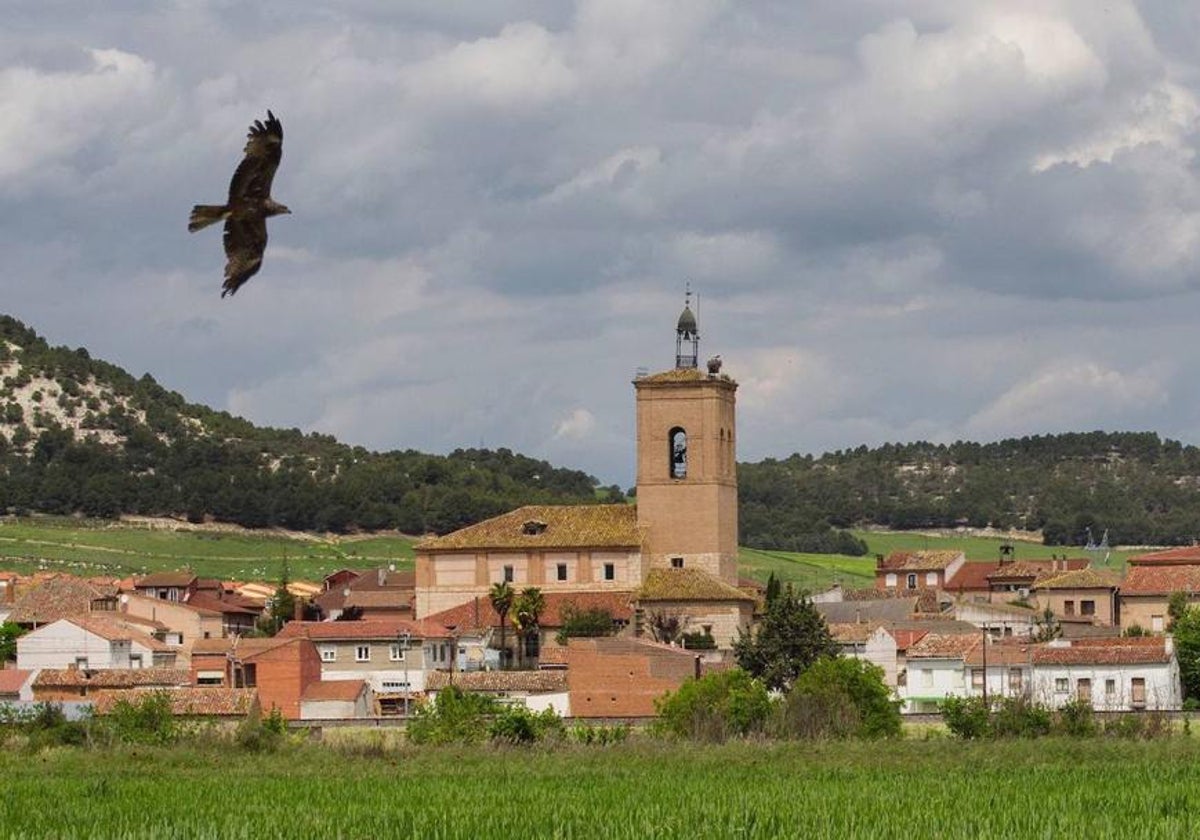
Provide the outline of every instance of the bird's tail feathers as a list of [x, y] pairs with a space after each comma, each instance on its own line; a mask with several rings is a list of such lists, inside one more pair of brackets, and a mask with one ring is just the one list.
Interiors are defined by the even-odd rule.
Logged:
[[189, 232], [194, 232], [224, 219], [228, 213], [227, 206], [207, 205], [195, 205], [192, 210], [188, 225]]

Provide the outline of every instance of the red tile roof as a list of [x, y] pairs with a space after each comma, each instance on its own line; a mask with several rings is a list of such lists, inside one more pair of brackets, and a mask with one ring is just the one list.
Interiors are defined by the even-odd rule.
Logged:
[[88, 613], [93, 600], [116, 595], [115, 587], [95, 585], [70, 575], [34, 576], [30, 588], [20, 588], [8, 621], [21, 624], [45, 624], [66, 616]]
[[426, 679], [426, 691], [437, 691], [452, 685], [467, 691], [490, 692], [508, 692], [512, 691], [536, 693], [562, 692], [567, 690], [567, 673], [563, 670], [540, 670], [536, 671], [499, 671], [451, 672], [436, 671], [429, 673]]
[[35, 672], [33, 670], [21, 669], [0, 669], [0, 696], [5, 695], [16, 695], [29, 679]]
[[928, 658], [965, 658], [973, 648], [981, 643], [981, 636], [976, 634], [955, 634], [927, 633], [921, 640], [907, 649], [908, 660]]
[[1039, 581], [1035, 585], [1035, 589], [1117, 589], [1122, 581], [1117, 572], [1087, 568], [1078, 570], [1065, 572]]
[[165, 668], [79, 670], [81, 669], [43, 669], [38, 672], [33, 684], [36, 688], [53, 687], [65, 687], [128, 688], [143, 686], [175, 687], [190, 685], [190, 673], [187, 669]]
[[1200, 545], [1193, 545], [1142, 554], [1129, 558], [1128, 563], [1134, 565], [1170, 564], [1180, 563], [1185, 564], [1200, 564]]
[[963, 552], [956, 550], [918, 550], [914, 551], [895, 551], [888, 555], [878, 568], [882, 571], [892, 572], [901, 571], [932, 571], [944, 569], [963, 556]]
[[[173, 715], [192, 717], [245, 717], [258, 697], [256, 689], [236, 689], [211, 686], [191, 686], [168, 689]], [[92, 697], [97, 714], [108, 714], [120, 699], [136, 704], [144, 697], [161, 689], [136, 688], [117, 691], [98, 691]]]
[[443, 625], [430, 621], [415, 621], [404, 619], [388, 619], [380, 618], [351, 621], [293, 621], [285, 624], [275, 638], [291, 638], [302, 637], [317, 641], [354, 640], [394, 640], [407, 631], [414, 639], [433, 638], [448, 638], [450, 634]]
[[140, 578], [135, 578], [134, 587], [139, 588], [161, 587], [166, 588], [185, 588], [191, 585], [197, 578], [193, 573], [184, 571], [165, 571], [151, 574]]
[[1170, 661], [1171, 655], [1167, 650], [1165, 641], [1162, 637], [1130, 638], [1120, 638], [1071, 639], [1069, 645], [1051, 644], [1034, 647], [1033, 660], [1035, 665], [1113, 665], [1136, 664], [1162, 664]]
[[79, 616], [69, 616], [63, 619], [92, 634], [109, 641], [127, 641], [134, 642], [153, 651], [167, 652], [175, 649], [154, 638], [143, 630], [129, 625], [114, 614], [112, 617], [93, 613]]
[[[569, 605], [578, 610], [604, 609], [609, 611], [615, 621], [630, 621], [633, 616], [633, 593], [629, 591], [587, 591], [583, 592], [543, 592], [545, 607], [539, 619], [539, 626], [543, 628], [557, 628], [563, 625], [563, 610]], [[426, 620], [461, 632], [499, 626], [499, 619], [489, 600], [484, 595], [473, 600], [428, 616]]]
[[698, 601], [721, 602], [753, 602], [756, 598], [728, 584], [704, 570], [695, 568], [654, 568], [649, 570], [642, 585], [636, 594], [636, 599], [642, 603]]
[[1168, 595], [1176, 591], [1192, 593], [1200, 592], [1200, 565], [1134, 565], [1129, 567], [1120, 588], [1121, 595]]
[[324, 680], [312, 683], [305, 688], [301, 698], [304, 701], [356, 701], [367, 688], [367, 681], [359, 680]]
[[[494, 549], [620, 548], [641, 549], [641, 534], [638, 528], [636, 507], [628, 505], [548, 505], [527, 506], [458, 530], [444, 536], [425, 539], [416, 545], [417, 552]], [[533, 523], [535, 527], [526, 529], [527, 523]]]

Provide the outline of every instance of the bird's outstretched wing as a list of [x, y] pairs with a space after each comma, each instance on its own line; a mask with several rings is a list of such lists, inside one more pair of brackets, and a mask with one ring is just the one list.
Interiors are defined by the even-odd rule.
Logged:
[[268, 240], [266, 220], [262, 215], [250, 218], [230, 218], [226, 220], [224, 231], [224, 247], [227, 259], [222, 296], [231, 295], [261, 268], [263, 255]]
[[229, 205], [234, 206], [247, 199], [262, 199], [269, 198], [273, 178], [281, 160], [283, 135], [282, 125], [269, 109], [266, 122], [256, 120], [249, 130], [243, 158], [232, 177], [229, 192]]

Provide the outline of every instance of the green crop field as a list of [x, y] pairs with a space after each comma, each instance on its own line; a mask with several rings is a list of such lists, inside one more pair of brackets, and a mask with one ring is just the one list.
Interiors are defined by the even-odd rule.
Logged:
[[0, 752], [0, 837], [113, 838], [409, 837], [430, 838], [637, 838], [930, 838], [1182, 838], [1200, 836], [1200, 742], [1186, 738], [1141, 742], [1094, 739], [964, 743], [943, 739], [881, 743], [732, 744], [712, 747], [634, 741], [611, 747], [408, 749], [349, 755], [327, 747], [297, 747], [278, 754], [249, 754], [231, 748], [125, 749], [107, 753], [63, 748], [32, 754], [11, 750]]
[[[869, 587], [874, 583], [875, 554], [887, 554], [899, 550], [963, 550], [969, 560], [997, 560], [1003, 539], [967, 536], [936, 536], [913, 532], [864, 531], [856, 530], [854, 534], [868, 544], [868, 554], [859, 558], [843, 555], [811, 554], [739, 548], [739, 564], [741, 573], [761, 582], [774, 572], [781, 580], [812, 592], [823, 591], [837, 581], [847, 588]], [[1047, 546], [1027, 541], [1012, 541], [1017, 559], [1044, 559], [1065, 554], [1070, 557], [1091, 556], [1082, 549]], [[1105, 563], [1102, 554], [1092, 557], [1095, 566], [1120, 571], [1124, 569], [1128, 557], [1141, 552], [1114, 549]]]
[[401, 569], [413, 559], [412, 540], [398, 536], [373, 536], [360, 539], [328, 539], [291, 537], [264, 532], [201, 530], [161, 530], [137, 525], [65, 518], [38, 517], [30, 519], [0, 519], [0, 569], [24, 572], [39, 570], [61, 571], [79, 575], [126, 575], [187, 568], [199, 575], [227, 579], [276, 581], [286, 557], [292, 579], [317, 580], [342, 566], [373, 567], [394, 563]]

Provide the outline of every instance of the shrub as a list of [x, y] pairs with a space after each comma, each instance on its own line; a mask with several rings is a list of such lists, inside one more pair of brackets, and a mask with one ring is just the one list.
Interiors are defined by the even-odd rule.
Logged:
[[1059, 708], [1057, 715], [1057, 728], [1061, 733], [1075, 737], [1089, 737], [1095, 735], [1097, 731], [1097, 726], [1093, 709], [1090, 702], [1076, 697]]
[[171, 697], [164, 691], [154, 691], [146, 694], [136, 701], [123, 698], [116, 701], [106, 720], [107, 725], [117, 740], [127, 743], [154, 744], [170, 744], [178, 738], [178, 730], [172, 710]]
[[962, 698], [952, 696], [944, 699], [941, 705], [941, 710], [944, 722], [953, 735], [966, 740], [983, 738], [991, 735], [991, 724], [988, 706], [981, 697]]
[[478, 743], [488, 738], [491, 718], [502, 712], [500, 705], [496, 700], [481, 694], [470, 693], [453, 686], [449, 686], [439, 692], [435, 700], [421, 705], [407, 725], [407, 736], [413, 743], [424, 744]]
[[666, 734], [705, 741], [723, 741], [731, 737], [743, 737], [763, 730], [771, 709], [771, 703], [765, 687], [741, 669], [732, 669], [685, 682], [676, 692], [669, 692], [654, 703], [659, 716], [655, 729]]
[[803, 726], [817, 736], [832, 737], [854, 736], [868, 738], [895, 737], [901, 732], [900, 703], [895, 700], [885, 682], [882, 669], [872, 663], [852, 658], [820, 658], [800, 676], [789, 693], [783, 713], [784, 719]]
[[514, 705], [505, 707], [492, 719], [489, 729], [489, 734], [493, 741], [511, 744], [528, 744], [543, 740], [549, 736], [561, 734], [563, 727], [562, 720], [554, 710], [549, 708], [540, 713], [536, 713], [523, 706]]
[[840, 738], [850, 737], [861, 730], [863, 721], [860, 713], [847, 693], [838, 686], [822, 686], [810, 691], [792, 691], [776, 706], [770, 732], [777, 737], [809, 739]]
[[990, 724], [992, 737], [1036, 737], [1049, 734], [1052, 730], [1053, 716], [1049, 710], [1024, 696], [1001, 698], [992, 711]]

